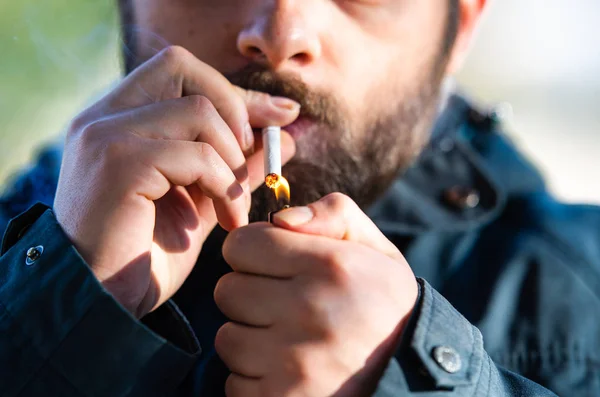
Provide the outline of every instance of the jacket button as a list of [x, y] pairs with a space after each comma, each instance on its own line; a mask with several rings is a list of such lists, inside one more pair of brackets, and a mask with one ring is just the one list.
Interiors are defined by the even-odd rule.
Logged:
[[474, 189], [456, 186], [449, 189], [444, 193], [444, 197], [447, 203], [460, 210], [473, 209], [479, 205], [480, 201], [480, 196], [478, 191]]
[[452, 151], [454, 148], [454, 142], [452, 138], [446, 137], [439, 142], [438, 145], [439, 150], [444, 153], [448, 153]]
[[43, 246], [35, 246], [37, 247], [33, 247], [29, 248], [26, 254], [26, 265], [29, 266], [33, 265], [41, 256], [43, 252], [44, 248]]
[[450, 347], [446, 346], [438, 346], [433, 349], [433, 357], [437, 364], [445, 371], [451, 374], [457, 373], [462, 368], [462, 364], [460, 356], [457, 351]]

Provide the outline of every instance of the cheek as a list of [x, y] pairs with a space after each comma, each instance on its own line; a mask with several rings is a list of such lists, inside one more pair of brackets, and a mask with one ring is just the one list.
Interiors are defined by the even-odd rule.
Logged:
[[344, 31], [344, 35], [328, 36], [325, 40], [330, 41], [332, 50], [331, 59], [337, 60], [334, 67], [338, 69], [340, 91], [353, 109], [371, 108], [373, 101], [386, 102], [411, 93], [423, 82], [429, 78], [437, 60], [441, 46], [441, 38], [445, 25], [444, 12], [440, 11], [439, 2], [419, 2], [403, 3], [402, 7], [366, 17], [366, 13], [346, 19], [342, 26], [336, 27], [336, 31]]
[[373, 116], [386, 111], [386, 107], [394, 96], [398, 98], [402, 93], [402, 86], [398, 80], [398, 75], [407, 75], [400, 72], [399, 68], [389, 66], [394, 63], [388, 51], [379, 51], [372, 49], [362, 52], [355, 47], [354, 51], [344, 57], [346, 61], [338, 66], [335, 78], [330, 79], [330, 84], [336, 84], [327, 88], [341, 101], [345, 108], [343, 113], [347, 117], [348, 125], [354, 133], [361, 129], [366, 120], [373, 120]]
[[234, 7], [240, 1], [223, 1], [220, 6], [211, 0], [200, 1], [180, 0], [133, 0], [136, 8], [137, 51], [141, 59], [148, 59], [157, 53], [163, 48], [170, 45], [178, 45], [187, 49], [203, 61], [225, 73], [236, 70], [241, 59], [236, 47], [237, 35], [241, 28], [246, 10], [244, 6]]
[[412, 47], [393, 47], [377, 45], [374, 43], [362, 50], [356, 45], [349, 54], [345, 56], [346, 62], [338, 66], [338, 78], [334, 80], [338, 86], [332, 88], [332, 92], [339, 93], [339, 97], [347, 107], [347, 113], [350, 119], [355, 125], [359, 125], [366, 120], [371, 120], [375, 117], [388, 113], [390, 109], [401, 101], [419, 94], [426, 84], [430, 83], [437, 58], [437, 47], [424, 45], [419, 52]]

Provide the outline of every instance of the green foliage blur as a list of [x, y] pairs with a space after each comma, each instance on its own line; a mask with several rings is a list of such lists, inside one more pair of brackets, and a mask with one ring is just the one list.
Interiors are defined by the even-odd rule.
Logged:
[[96, 96], [100, 95], [118, 78], [120, 69], [118, 24], [114, 0], [96, 1], [58, 0], [49, 1], [29, 0], [11, 1], [5, 0], [0, 5], [0, 185], [11, 174], [26, 164], [39, 146], [49, 141], [61, 139], [60, 134], [64, 131], [72, 117]]

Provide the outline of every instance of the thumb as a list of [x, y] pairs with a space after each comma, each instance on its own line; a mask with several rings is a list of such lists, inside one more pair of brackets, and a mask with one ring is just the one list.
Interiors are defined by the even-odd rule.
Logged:
[[246, 105], [249, 117], [249, 121], [252, 127], [257, 128], [263, 128], [269, 126], [285, 126], [291, 124], [299, 116], [300, 108], [300, 104], [288, 98], [284, 97], [272, 96], [266, 93], [250, 90], [246, 90], [239, 87], [235, 86], [236, 91], [242, 98]]
[[295, 207], [279, 212], [273, 216], [273, 224], [286, 229], [307, 234], [319, 235], [333, 239], [351, 241], [362, 244], [378, 251], [396, 260], [405, 260], [395, 245], [390, 242], [354, 201], [347, 196], [340, 193], [333, 193], [305, 207]]

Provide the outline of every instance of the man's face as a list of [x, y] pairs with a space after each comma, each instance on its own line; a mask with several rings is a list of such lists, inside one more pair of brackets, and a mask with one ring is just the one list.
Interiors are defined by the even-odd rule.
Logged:
[[437, 97], [447, 58], [442, 50], [448, 19], [448, 1], [432, 0], [132, 0], [135, 29], [135, 49], [138, 63], [147, 59], [169, 44], [181, 45], [228, 77], [234, 83], [248, 88], [291, 97], [302, 104], [301, 119], [285, 129], [297, 139], [297, 156], [283, 171], [291, 183], [293, 204], [304, 204], [332, 191], [341, 191], [350, 195], [361, 205], [366, 206], [389, 185], [398, 172], [406, 167], [423, 146], [436, 112]]

